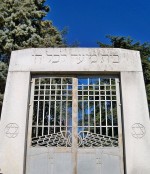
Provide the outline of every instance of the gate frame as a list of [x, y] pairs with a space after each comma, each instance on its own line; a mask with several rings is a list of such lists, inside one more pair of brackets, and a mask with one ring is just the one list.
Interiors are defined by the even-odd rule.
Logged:
[[0, 172], [6, 174], [24, 174], [25, 170], [26, 139], [28, 118], [29, 102], [30, 86], [31, 74], [43, 74], [47, 73], [49, 74], [54, 73], [60, 74], [66, 72], [69, 74], [92, 74], [93, 76], [96, 74], [120, 74], [122, 107], [122, 112], [124, 141], [125, 174], [130, 174], [137, 173], [146, 174], [150, 174], [150, 168], [149, 164], [150, 154], [149, 146], [150, 142], [150, 130], [149, 128], [150, 124], [148, 108], [143, 75], [140, 56], [139, 52], [130, 50], [107, 48], [40, 48], [36, 49], [27, 49], [12, 52], [8, 75], [0, 124]]
[[[124, 174], [124, 167], [125, 169], [124, 162], [123, 139], [122, 140], [123, 135], [122, 126], [121, 105], [120, 83], [119, 75], [115, 74], [115, 75], [108, 75], [101, 74], [91, 75], [81, 74], [83, 75], [78, 74], [74, 75], [74, 74], [65, 75], [65, 73], [61, 75], [53, 75], [55, 74], [47, 75], [31, 75], [31, 79], [30, 88], [31, 89], [30, 94], [30, 100], [28, 122], [27, 135], [26, 140], [27, 138], [26, 156], [25, 169], [26, 167], [25, 173], [28, 173], [29, 168], [28, 167], [30, 164], [30, 152], [27, 152], [31, 150], [30, 148], [35, 148], [31, 146], [32, 123], [33, 109], [34, 104], [33, 103], [34, 99], [34, 95], [35, 79], [40, 78], [59, 78], [63, 77], [68, 78], [72, 78], [72, 88], [73, 86], [72, 92], [73, 92], [72, 96], [72, 135], [73, 135], [72, 140], [72, 146], [70, 147], [46, 147], [50, 150], [46, 150], [53, 153], [64, 152], [62, 153], [68, 152], [69, 152], [69, 150], [72, 155], [72, 164], [73, 162], [72, 170], [73, 174], [78, 174], [77, 169], [78, 153], [81, 154], [86, 152], [87, 153], [92, 153], [101, 150], [102, 154], [104, 149], [107, 155], [107, 148], [113, 152], [108, 152], [108, 155], [112, 153], [113, 154], [115, 149], [115, 151], [117, 151], [117, 147], [119, 152], [115, 155], [117, 156], [118, 155], [121, 161], [120, 163], [121, 173], [122, 174]], [[108, 79], [111, 78], [115, 79], [116, 91], [117, 100], [116, 98], [117, 108], [118, 136], [120, 135], [120, 137], [118, 137], [118, 146], [116, 147], [96, 147], [92, 148], [90, 147], [84, 148], [78, 147], [78, 139], [77, 141], [78, 133], [77, 131], [78, 127], [78, 106], [77, 108], [78, 102], [78, 78], [81, 78], [79, 77], [92, 78], [104, 78]], [[100, 170], [102, 170], [102, 166], [100, 166]], [[99, 155], [100, 154], [95, 154], [95, 156]], [[41, 149], [43, 147], [37, 147]], [[73, 126], [73, 125], [77, 125], [75, 126]]]

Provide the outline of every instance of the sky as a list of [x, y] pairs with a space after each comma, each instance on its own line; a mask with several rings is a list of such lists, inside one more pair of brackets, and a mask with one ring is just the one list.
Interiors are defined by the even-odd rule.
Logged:
[[79, 42], [79, 47], [98, 47], [97, 40], [105, 43], [109, 43], [109, 40], [105, 37], [106, 35], [125, 36], [130, 36], [133, 40], [138, 41], [142, 43], [146, 42], [150, 42], [150, 0], [47, 0], [46, 3], [50, 6], [51, 10], [46, 19], [52, 20], [54, 25], [60, 30], [66, 27], [68, 28], [68, 33], [66, 36], [68, 43], [71, 44], [76, 41]]

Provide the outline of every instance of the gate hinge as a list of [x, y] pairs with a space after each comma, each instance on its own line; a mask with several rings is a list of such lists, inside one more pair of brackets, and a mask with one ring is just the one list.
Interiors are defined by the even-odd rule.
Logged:
[[31, 106], [31, 103], [28, 105]]
[[33, 83], [33, 80], [31, 80], [30, 83]]

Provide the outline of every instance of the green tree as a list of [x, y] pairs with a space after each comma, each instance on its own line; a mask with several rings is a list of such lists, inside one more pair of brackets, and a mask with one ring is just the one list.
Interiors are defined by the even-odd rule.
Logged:
[[[33, 1], [27, 0], [1, 0], [0, 9], [0, 77], [3, 80], [0, 79], [1, 84], [0, 85], [0, 112], [1, 114], [2, 100], [3, 96], [7, 70], [9, 62], [11, 51], [21, 49], [35, 47], [33, 48], [42, 47], [62, 47], [66, 46], [64, 41], [63, 36], [59, 30], [54, 26], [53, 27], [52, 21], [48, 20], [45, 20], [44, 18], [50, 10], [48, 6], [45, 5], [45, 0], [31, 0]], [[6, 76], [2, 78], [3, 75]], [[5, 62], [6, 64], [2, 63]]]
[[114, 36], [108, 35], [109, 36], [105, 36], [110, 40], [110, 44], [106, 44], [101, 42], [97, 42], [98, 45], [103, 48], [121, 48], [135, 50], [140, 51], [142, 64], [144, 77], [146, 87], [148, 103], [149, 107], [150, 110], [150, 43], [145, 43], [141, 44], [140, 42], [134, 42], [134, 40], [129, 37], [118, 36]]
[[6, 63], [0, 61], [0, 112], [2, 108], [3, 96], [5, 88], [5, 83], [7, 75], [8, 67]]
[[63, 41], [62, 35], [61, 34], [53, 25], [51, 21], [49, 20], [45, 20], [43, 19], [49, 11], [49, 7], [44, 5], [45, 0], [34, 0], [29, 3], [25, 2], [25, 0], [24, 1], [16, 0], [3, 0], [0, 7], [0, 52], [1, 60], [9, 61], [11, 51], [21, 49], [33, 47], [57, 47], [64, 46]]

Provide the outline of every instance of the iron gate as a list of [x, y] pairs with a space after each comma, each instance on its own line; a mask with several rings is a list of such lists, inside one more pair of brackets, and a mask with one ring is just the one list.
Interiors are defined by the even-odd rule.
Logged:
[[121, 121], [120, 102], [119, 83], [119, 79], [115, 77], [110, 77], [104, 76], [96, 77], [54, 77], [36, 77], [32, 78], [29, 121], [28, 132], [27, 155], [26, 170], [26, 174], [92, 174], [90, 173], [99, 174], [123, 174], [123, 158], [122, 135]]

